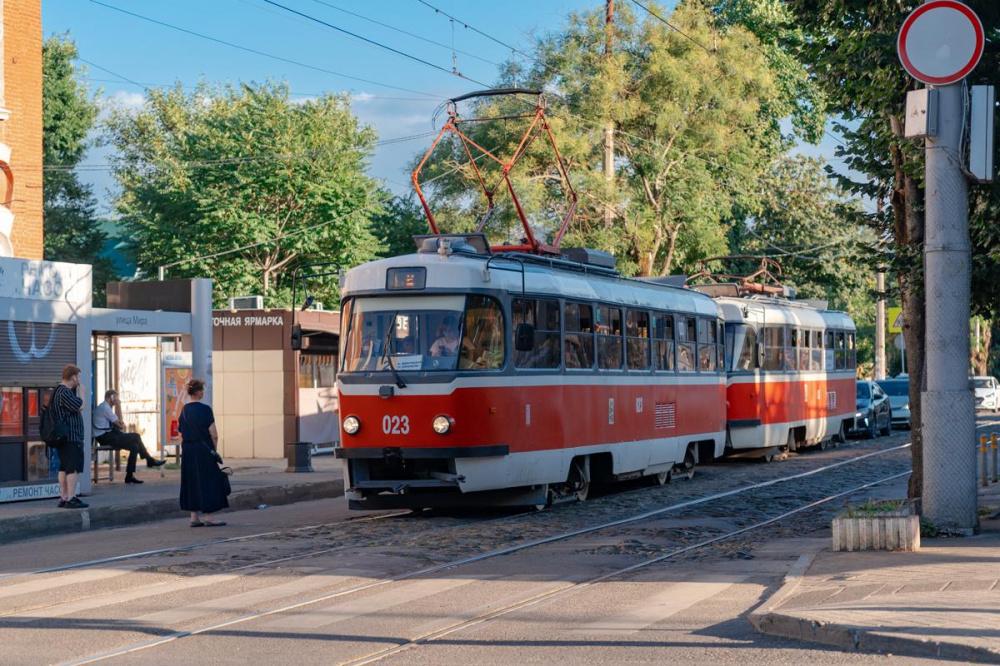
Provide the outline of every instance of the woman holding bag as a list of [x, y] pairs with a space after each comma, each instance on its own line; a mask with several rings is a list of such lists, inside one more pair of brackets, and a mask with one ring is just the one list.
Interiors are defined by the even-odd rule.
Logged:
[[210, 514], [229, 506], [228, 500], [229, 488], [228, 479], [219, 466], [220, 459], [216, 450], [218, 434], [211, 407], [201, 402], [204, 395], [205, 385], [202, 380], [193, 379], [187, 383], [187, 391], [191, 401], [183, 407], [179, 419], [179, 428], [182, 438], [180, 508], [191, 512], [191, 527], [212, 526], [224, 526], [226, 522], [217, 522], [204, 519], [201, 514]]

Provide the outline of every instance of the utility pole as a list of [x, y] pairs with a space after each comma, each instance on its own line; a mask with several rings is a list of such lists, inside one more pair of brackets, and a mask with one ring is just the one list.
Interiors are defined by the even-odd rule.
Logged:
[[[886, 350], [886, 309], [885, 286], [885, 271], [880, 267], [876, 276], [877, 301], [876, 314], [875, 348], [874, 369], [874, 379], [879, 380], [885, 379], [887, 375]], [[878, 216], [880, 219], [883, 212], [883, 199], [880, 194], [876, 203]]]
[[[611, 109], [606, 109], [607, 118], [604, 129], [604, 152], [603, 167], [609, 200], [605, 206], [604, 217], [605, 225], [608, 229], [613, 225], [614, 213], [613, 196], [615, 175], [614, 154], [614, 125]], [[612, 55], [614, 4], [614, 0], [605, 0], [605, 38], [604, 55], [605, 61], [610, 61]]]
[[886, 309], [885, 286], [885, 274], [884, 270], [879, 270], [876, 275], [878, 296], [876, 314], [875, 351], [875, 363], [874, 374], [876, 380], [886, 379], [887, 374], [886, 351]]
[[926, 139], [926, 219], [924, 257], [926, 305], [926, 387], [922, 394], [923, 464], [923, 515], [940, 529], [969, 534], [977, 527], [977, 505], [974, 402], [969, 380], [971, 269], [967, 182], [961, 167], [963, 159], [961, 141], [965, 119], [965, 92], [962, 83], [937, 87], [939, 121], [936, 135]]

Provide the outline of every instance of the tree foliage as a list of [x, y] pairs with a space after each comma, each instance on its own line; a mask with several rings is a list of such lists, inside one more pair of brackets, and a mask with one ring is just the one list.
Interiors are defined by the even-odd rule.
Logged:
[[[714, 15], [699, 2], [681, 2], [670, 18], [684, 36], [650, 16], [637, 17], [624, 5], [616, 13], [611, 56], [604, 55], [605, 28], [603, 11], [572, 13], [565, 28], [539, 42], [537, 64], [530, 70], [509, 69], [503, 83], [545, 90], [551, 121], [581, 199], [574, 233], [567, 240], [613, 251], [625, 273], [662, 274], [690, 268], [699, 259], [726, 251], [726, 223], [735, 208], [755, 209], [760, 194], [759, 179], [786, 146], [777, 122], [797, 109], [787, 90], [793, 84], [775, 73], [760, 41], [741, 25], [717, 26]], [[431, 158], [426, 177], [438, 179], [432, 189], [435, 207], [456, 224], [469, 226], [483, 202], [472, 194], [471, 174], [460, 146], [445, 141]], [[538, 211], [563, 196], [552, 169], [551, 153], [540, 140], [531, 145], [514, 180], [529, 210]], [[470, 135], [480, 144], [502, 155], [511, 155], [519, 135], [509, 119], [469, 126]], [[609, 118], [616, 127], [617, 180], [614, 188], [606, 186], [601, 170], [603, 125]], [[474, 114], [505, 118], [525, 110], [523, 100], [491, 101], [475, 106]], [[560, 215], [548, 210], [531, 220], [541, 232], [551, 234]], [[512, 216], [509, 205], [498, 218], [502, 230], [509, 229]], [[617, 212], [610, 224], [603, 213], [609, 204]]]
[[46, 169], [43, 185], [44, 257], [50, 260], [93, 264], [94, 295], [98, 303], [102, 302], [106, 283], [112, 276], [111, 264], [98, 256], [106, 239], [96, 216], [96, 202], [90, 186], [81, 183], [75, 171], [88, 146], [88, 137], [97, 117], [98, 107], [78, 78], [82, 74], [73, 62], [77, 55], [76, 45], [65, 34], [47, 38], [43, 45], [43, 158]]
[[[155, 275], [158, 266], [172, 264], [170, 276], [211, 275], [215, 280], [217, 301], [240, 294], [263, 294], [269, 307], [289, 304], [292, 272], [309, 264], [331, 261], [345, 268], [372, 258], [378, 246], [367, 225], [370, 216], [381, 209], [383, 194], [364, 172], [375, 141], [374, 131], [360, 126], [344, 96], [327, 95], [301, 103], [291, 103], [286, 85], [263, 84], [212, 88], [204, 85], [188, 95], [180, 87], [150, 92], [144, 108], [137, 112], [117, 111], [108, 122], [108, 134], [117, 151], [113, 171], [123, 193], [117, 203], [126, 228], [136, 240], [140, 269]], [[327, 305], [338, 302], [332, 285], [316, 296]]]
[[[918, 86], [901, 68], [895, 50], [895, 39], [906, 15], [921, 3], [914, 0], [790, 0], [787, 4], [796, 21], [802, 39], [784, 41], [782, 46], [798, 56], [809, 68], [813, 80], [824, 90], [830, 109], [842, 119], [837, 128], [845, 139], [838, 153], [859, 177], [837, 174], [842, 185], [854, 193], [886, 201], [884, 214], [871, 216], [871, 224], [886, 242], [883, 252], [872, 254], [872, 265], [888, 264], [898, 276], [898, 288], [904, 311], [904, 333], [910, 377], [910, 401], [913, 424], [913, 473], [910, 479], [910, 496], [919, 497], [922, 491], [922, 438], [920, 428], [920, 392], [923, 386], [924, 312], [922, 257], [924, 230], [923, 201], [923, 153], [921, 143], [902, 137], [906, 92]], [[978, 189], [973, 192], [972, 239], [988, 255], [998, 239], [983, 223], [990, 219], [996, 188]], [[969, 83], [996, 79], [1000, 45], [994, 40], [987, 42], [985, 56]], [[995, 270], [981, 264], [975, 274], [973, 299], [982, 307], [995, 300], [995, 289], [984, 289], [983, 277], [992, 281]], [[1000, 27], [1000, 6], [981, 0], [968, 2], [980, 16], [989, 35]], [[745, 0], [752, 3], [767, 4], [769, 0]]]
[[391, 257], [414, 252], [413, 236], [429, 233], [427, 218], [412, 194], [402, 197], [392, 197], [383, 209], [372, 216], [371, 231], [381, 244], [380, 256]]

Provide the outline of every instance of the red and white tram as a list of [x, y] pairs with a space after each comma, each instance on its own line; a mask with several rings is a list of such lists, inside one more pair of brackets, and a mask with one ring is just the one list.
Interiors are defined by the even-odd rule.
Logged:
[[716, 302], [697, 291], [620, 277], [612, 268], [523, 254], [490, 254], [483, 239], [436, 236], [425, 239], [419, 253], [369, 263], [347, 272], [342, 291], [342, 369], [338, 379], [343, 432], [337, 455], [345, 460], [348, 497], [353, 508], [456, 506], [479, 504], [541, 505], [557, 496], [585, 496], [591, 480], [650, 476], [664, 483], [673, 469], [690, 470], [699, 458], [722, 456], [726, 441], [726, 383], [722, 322]]
[[[716, 296], [716, 301], [724, 318], [727, 367], [728, 452], [758, 452], [769, 458], [779, 450], [794, 450], [835, 440], [844, 442], [855, 413], [855, 324], [846, 314], [814, 306], [809, 303], [758, 295], [738, 297]], [[723, 288], [740, 289], [737, 285], [712, 285]], [[709, 293], [721, 293], [717, 289], [705, 289]]]

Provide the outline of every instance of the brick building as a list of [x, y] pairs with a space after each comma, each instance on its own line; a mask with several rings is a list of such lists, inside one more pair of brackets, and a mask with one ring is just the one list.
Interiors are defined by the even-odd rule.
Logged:
[[39, 260], [43, 253], [43, 187], [42, 49], [41, 0], [0, 0], [0, 45], [3, 49], [0, 64], [0, 172], [0, 256], [13, 256]]

